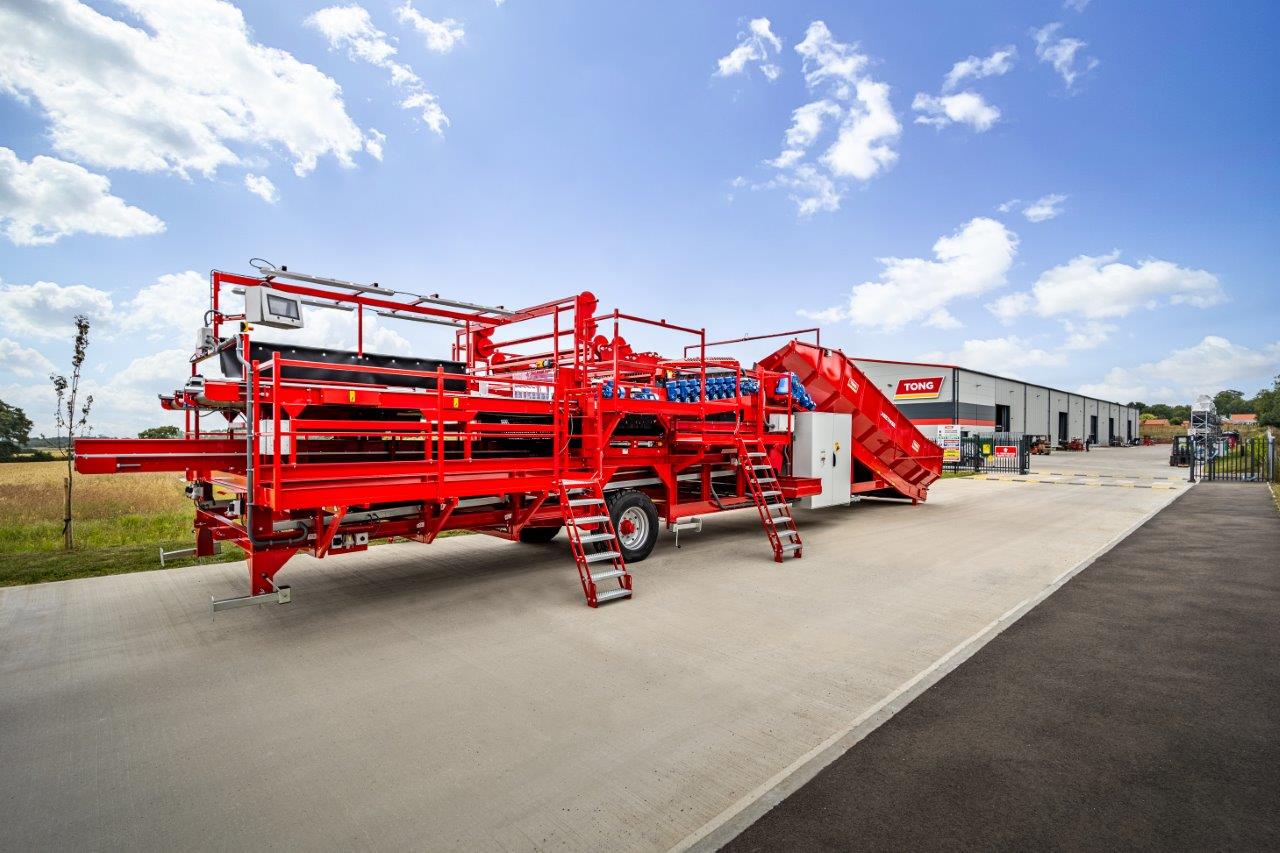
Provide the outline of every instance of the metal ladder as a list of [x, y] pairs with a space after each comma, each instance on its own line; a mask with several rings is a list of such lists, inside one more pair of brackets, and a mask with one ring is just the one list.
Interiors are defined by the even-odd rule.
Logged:
[[776, 471], [770, 463], [762, 441], [755, 439], [740, 438], [737, 443], [740, 464], [743, 469], [747, 486], [760, 514], [763, 526], [771, 544], [776, 562], [782, 562], [784, 557], [789, 554], [796, 558], [802, 558], [802, 542], [788, 504], [783, 498]]
[[[558, 495], [566, 531], [588, 605], [594, 607], [611, 600], [631, 597], [631, 577], [627, 571], [600, 483], [594, 480], [564, 480], [559, 483]], [[603, 551], [588, 551], [586, 546], [594, 543], [606, 543]], [[602, 582], [609, 588], [599, 589]]]

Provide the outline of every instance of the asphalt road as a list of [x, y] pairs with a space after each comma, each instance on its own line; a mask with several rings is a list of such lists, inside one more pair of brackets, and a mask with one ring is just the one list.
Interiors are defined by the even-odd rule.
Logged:
[[1280, 518], [1264, 485], [1202, 484], [1184, 495], [727, 845], [726, 851], [1006, 849], [1280, 849]]

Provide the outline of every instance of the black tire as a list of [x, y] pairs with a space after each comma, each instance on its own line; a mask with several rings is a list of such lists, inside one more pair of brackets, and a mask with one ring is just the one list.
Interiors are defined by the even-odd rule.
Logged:
[[[634, 490], [623, 490], [607, 493], [606, 500], [618, 539], [617, 545], [620, 549], [626, 563], [639, 562], [648, 557], [657, 543], [659, 528], [659, 519], [656, 507], [650, 498], [642, 492]], [[626, 540], [635, 534], [624, 534], [622, 530], [624, 515], [628, 516], [636, 522], [635, 526], [643, 525], [643, 530], [636, 541], [627, 544]], [[611, 543], [599, 543], [605, 545]]]
[[546, 544], [552, 541], [562, 528], [559, 525], [554, 527], [526, 527], [522, 528], [518, 536], [520, 542], [528, 544]]

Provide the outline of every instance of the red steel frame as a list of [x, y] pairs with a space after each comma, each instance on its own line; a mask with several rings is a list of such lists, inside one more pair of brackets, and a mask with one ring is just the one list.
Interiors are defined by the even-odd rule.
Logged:
[[[243, 379], [206, 378], [163, 400], [165, 407], [185, 412], [185, 435], [179, 439], [85, 439], [77, 442], [76, 467], [81, 473], [184, 471], [195, 505], [196, 555], [211, 555], [220, 541], [238, 545], [248, 557], [252, 595], [271, 593], [275, 575], [296, 552], [318, 556], [364, 550], [368, 539], [403, 538], [428, 543], [444, 530], [467, 529], [516, 540], [524, 528], [561, 525], [561, 508], [551, 498], [567, 478], [638, 488], [650, 496], [664, 521], [753, 506], [734, 450], [738, 439], [759, 441], [779, 459], [790, 440], [791, 400], [771, 393], [784, 373], [744, 367], [732, 359], [707, 357], [706, 331], [619, 312], [599, 312], [596, 298], [588, 292], [510, 312], [474, 311], [401, 300], [365, 288], [355, 292], [295, 283], [268, 274], [248, 276], [216, 271], [210, 275], [213, 337], [247, 358], [252, 330], [239, 316], [223, 311], [223, 288], [263, 287], [352, 309], [356, 312], [358, 351], [362, 356], [365, 310], [458, 324], [453, 355], [466, 372], [420, 371], [283, 358], [247, 362]], [[705, 380], [710, 372], [758, 380], [760, 393], [723, 400], [669, 401], [661, 382], [672, 374]], [[697, 337], [679, 360], [634, 350], [621, 333], [624, 323]], [[641, 435], [618, 431], [628, 415], [649, 415], [661, 428]], [[816, 491], [817, 481], [781, 477], [784, 494], [791, 497]], [[351, 379], [295, 379], [286, 375], [297, 368], [319, 368]], [[523, 323], [540, 319], [551, 324], [550, 332], [510, 336]], [[307, 416], [316, 407], [359, 410], [360, 417]], [[228, 426], [214, 432], [203, 427], [205, 415], [225, 413]], [[376, 379], [413, 376], [421, 387], [401, 387]], [[631, 389], [656, 389], [658, 399], [633, 399]], [[239, 321], [239, 330], [225, 340], [219, 336], [225, 325]], [[785, 419], [786, 431], [768, 429], [771, 415]], [[520, 423], [503, 423], [499, 416], [535, 416]], [[389, 413], [385, 419], [368, 419], [370, 409]], [[612, 382], [612, 397], [601, 393], [604, 381]], [[417, 420], [401, 419], [404, 412], [418, 412]]]

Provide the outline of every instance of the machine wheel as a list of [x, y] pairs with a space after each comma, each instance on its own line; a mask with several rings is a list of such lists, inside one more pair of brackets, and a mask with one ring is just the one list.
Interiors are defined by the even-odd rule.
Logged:
[[606, 499], [624, 561], [630, 563], [644, 560], [656, 545], [659, 528], [658, 512], [652, 500], [642, 492], [634, 490], [623, 490], [608, 494]]
[[561, 526], [553, 527], [523, 527], [518, 535], [520, 542], [530, 544], [545, 544], [551, 542], [561, 530]]

